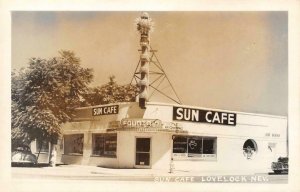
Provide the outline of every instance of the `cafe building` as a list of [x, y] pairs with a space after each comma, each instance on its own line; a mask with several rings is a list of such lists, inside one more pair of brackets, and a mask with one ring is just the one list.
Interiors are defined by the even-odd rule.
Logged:
[[76, 109], [76, 116], [72, 121], [65, 124], [62, 130], [62, 138], [58, 141], [57, 162], [69, 164], [91, 165], [112, 168], [127, 168], [170, 169], [171, 161], [175, 170], [181, 171], [190, 170], [217, 171], [228, 170], [237, 171], [250, 170], [255, 172], [260, 171], [270, 171], [271, 162], [282, 156], [287, 156], [287, 117], [239, 112], [216, 109], [201, 108], [193, 106], [177, 105], [151, 102], [147, 102], [146, 107], [141, 108], [138, 102], [131, 102], [85, 107]]

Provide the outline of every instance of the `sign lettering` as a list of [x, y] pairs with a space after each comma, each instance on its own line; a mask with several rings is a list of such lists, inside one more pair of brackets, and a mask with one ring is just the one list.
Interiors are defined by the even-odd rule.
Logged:
[[179, 107], [173, 107], [173, 120], [182, 121], [198, 122], [202, 123], [206, 123], [219, 124], [235, 126], [236, 124], [236, 114], [234, 113], [221, 112], [217, 111], [205, 110], [196, 109]]
[[119, 110], [119, 106], [117, 105], [114, 105], [110, 106], [106, 106], [94, 108], [93, 107], [92, 112], [93, 116], [107, 115], [114, 114], [118, 114]]
[[162, 123], [161, 120], [155, 119], [122, 119], [121, 124], [122, 127], [125, 128], [160, 128], [162, 127]]

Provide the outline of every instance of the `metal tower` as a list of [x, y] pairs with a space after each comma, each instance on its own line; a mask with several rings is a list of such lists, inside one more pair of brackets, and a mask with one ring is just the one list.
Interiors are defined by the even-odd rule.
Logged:
[[[158, 50], [153, 50], [150, 45], [150, 33], [153, 29], [153, 24], [152, 20], [147, 13], [144, 12], [140, 17], [136, 19], [137, 27], [138, 32], [139, 30], [140, 36], [140, 44], [141, 48], [139, 51], [141, 52], [140, 59], [136, 68], [130, 84], [133, 84], [134, 79], [139, 89], [139, 106], [144, 109], [146, 108], [146, 102], [157, 92], [163, 95], [167, 98], [179, 104], [182, 104], [175, 90], [165, 72], [155, 53]], [[174, 96], [172, 94], [164, 92], [165, 87], [170, 87], [172, 92]], [[163, 89], [162, 85], [167, 83], [167, 84]]]

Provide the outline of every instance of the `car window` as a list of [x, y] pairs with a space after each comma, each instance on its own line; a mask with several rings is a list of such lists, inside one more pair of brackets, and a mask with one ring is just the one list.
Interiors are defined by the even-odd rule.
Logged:
[[23, 146], [15, 148], [15, 151], [24, 152], [31, 152], [31, 149], [27, 146]]
[[32, 152], [31, 151], [29, 147], [25, 147], [24, 151], [28, 152]]
[[23, 151], [24, 150], [23, 147], [18, 147], [14, 150], [19, 151]]

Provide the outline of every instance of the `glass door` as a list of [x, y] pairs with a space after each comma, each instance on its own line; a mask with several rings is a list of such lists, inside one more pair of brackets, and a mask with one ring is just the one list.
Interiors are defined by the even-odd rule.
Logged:
[[151, 138], [136, 138], [136, 152], [135, 165], [138, 167], [143, 167], [147, 168], [150, 167], [150, 155]]

